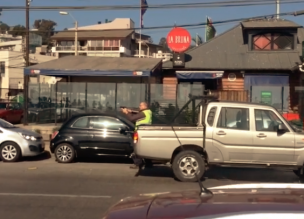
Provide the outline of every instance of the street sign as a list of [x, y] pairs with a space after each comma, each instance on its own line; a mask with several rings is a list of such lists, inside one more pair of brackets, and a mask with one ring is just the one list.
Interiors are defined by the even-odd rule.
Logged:
[[268, 91], [262, 91], [261, 94], [261, 101], [262, 103], [271, 105], [272, 103], [272, 92]]
[[185, 54], [183, 53], [174, 53], [173, 56], [173, 66], [176, 67], [185, 67]]
[[189, 32], [186, 29], [178, 27], [175, 27], [168, 33], [167, 38], [167, 44], [168, 46], [172, 51], [180, 53], [185, 51], [190, 47], [191, 43], [191, 36]]

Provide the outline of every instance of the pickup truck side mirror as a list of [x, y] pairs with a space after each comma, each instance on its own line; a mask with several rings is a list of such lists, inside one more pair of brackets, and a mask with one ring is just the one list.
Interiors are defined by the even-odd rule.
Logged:
[[277, 130], [279, 133], [282, 133], [286, 132], [286, 127], [284, 126], [286, 125], [280, 124], [276, 127], [278, 127]]

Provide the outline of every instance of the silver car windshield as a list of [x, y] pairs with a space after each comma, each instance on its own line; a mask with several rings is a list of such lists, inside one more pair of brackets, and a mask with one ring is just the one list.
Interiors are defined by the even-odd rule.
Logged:
[[5, 128], [13, 128], [16, 127], [12, 124], [2, 119], [0, 119], [0, 127]]

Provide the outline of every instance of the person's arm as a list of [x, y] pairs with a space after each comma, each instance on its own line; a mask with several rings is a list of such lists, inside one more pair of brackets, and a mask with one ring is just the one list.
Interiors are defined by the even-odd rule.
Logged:
[[145, 114], [142, 112], [140, 112], [136, 114], [126, 114], [127, 118], [132, 122], [134, 122], [140, 119], [141, 119], [145, 118]]

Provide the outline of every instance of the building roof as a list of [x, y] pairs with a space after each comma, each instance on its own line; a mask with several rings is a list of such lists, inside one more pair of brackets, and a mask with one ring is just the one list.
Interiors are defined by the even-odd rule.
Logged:
[[[262, 26], [260, 21], [255, 22], [251, 21], [249, 23], [243, 22], [229, 30], [219, 35], [207, 42], [202, 44], [199, 46], [187, 51], [185, 55], [185, 68], [188, 69], [221, 70], [292, 70], [301, 62], [300, 58], [301, 44], [297, 44], [297, 50], [289, 51], [248, 51], [248, 44], [244, 43], [243, 30], [243, 23], [247, 26]], [[302, 42], [304, 39], [304, 30], [302, 27], [298, 29], [298, 42]], [[163, 68], [172, 68], [172, 61], [163, 62]], [[290, 21], [286, 22], [281, 23], [285, 25], [288, 23], [296, 26], [298, 25]], [[269, 24], [267, 21], [264, 25]], [[279, 23], [278, 21], [273, 23]]]
[[[125, 38], [134, 32], [135, 31], [131, 29], [128, 29], [124, 30], [84, 30], [78, 31], [78, 39], [82, 39], [99, 38]], [[67, 30], [69, 31], [62, 31], [55, 34], [50, 38], [54, 39], [74, 39], [75, 37], [75, 31]]]
[[142, 71], [144, 75], [152, 71], [162, 63], [162, 59], [150, 58], [121, 57], [101, 57], [79, 56], [67, 56], [55, 60], [42, 63], [25, 68], [25, 74], [31, 73], [31, 70], [40, 70], [42, 75], [53, 75], [55, 76], [60, 74], [64, 75], [66, 71], [66, 75], [74, 75], [76, 76], [82, 74], [89, 76], [99, 76], [97, 75], [110, 76], [116, 74], [116, 76], [123, 76], [122, 72], [128, 72], [124, 74], [132, 75], [133, 72], [138, 71]]
[[261, 19], [259, 20], [248, 20], [241, 22], [242, 26], [245, 28], [251, 28], [249, 29], [256, 28], [298, 28], [302, 26], [288, 20], [272, 19]]

